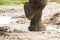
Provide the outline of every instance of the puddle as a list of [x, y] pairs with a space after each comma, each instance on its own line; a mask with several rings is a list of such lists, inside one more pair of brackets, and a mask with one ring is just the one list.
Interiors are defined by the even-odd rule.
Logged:
[[59, 32], [60, 34], [60, 25], [48, 25], [46, 28], [46, 30], [53, 31]]
[[11, 23], [12, 22], [17, 20], [13, 19], [9, 16], [0, 16], [0, 25], [5, 24]]

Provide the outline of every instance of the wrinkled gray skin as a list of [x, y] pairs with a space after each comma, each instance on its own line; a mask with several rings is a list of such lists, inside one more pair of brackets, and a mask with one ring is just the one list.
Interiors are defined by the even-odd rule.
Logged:
[[46, 5], [47, 4], [47, 0], [29, 0], [29, 2], [26, 2], [24, 5], [24, 9], [26, 16], [30, 21], [31, 19], [30, 25], [28, 29], [31, 31], [44, 31], [45, 29], [46, 28], [42, 25], [41, 21], [42, 11]]

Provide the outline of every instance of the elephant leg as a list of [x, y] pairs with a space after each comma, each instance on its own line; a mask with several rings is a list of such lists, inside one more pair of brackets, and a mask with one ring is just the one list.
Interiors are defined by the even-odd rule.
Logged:
[[34, 11], [32, 10], [30, 5], [29, 2], [26, 2], [24, 5], [24, 9], [26, 17], [30, 20], [32, 19], [34, 15]]
[[44, 31], [45, 29], [46, 28], [42, 25], [41, 21], [42, 11], [38, 11], [31, 20], [31, 25], [30, 23], [29, 30], [32, 31]]

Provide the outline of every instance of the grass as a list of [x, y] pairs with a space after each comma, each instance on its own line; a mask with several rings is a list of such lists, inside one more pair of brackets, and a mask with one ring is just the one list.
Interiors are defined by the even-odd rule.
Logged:
[[29, 1], [27, 0], [0, 0], [0, 5], [10, 5], [19, 4]]
[[[26, 2], [28, 2], [28, 0], [0, 0], [0, 5], [9, 5], [20, 4]], [[60, 0], [49, 0], [47, 1], [54, 2], [60, 2]]]
[[60, 0], [47, 0], [50, 2], [60, 2]]

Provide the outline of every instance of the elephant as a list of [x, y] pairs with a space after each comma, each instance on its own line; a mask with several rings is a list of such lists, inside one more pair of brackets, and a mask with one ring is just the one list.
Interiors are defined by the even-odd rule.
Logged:
[[30, 20], [31, 20], [30, 24], [29, 28], [28, 26], [29, 31], [42, 31], [46, 30], [45, 26], [41, 23], [41, 20], [42, 12], [45, 7], [47, 3], [47, 0], [29, 0], [29, 2], [24, 3], [24, 9], [26, 17]]

